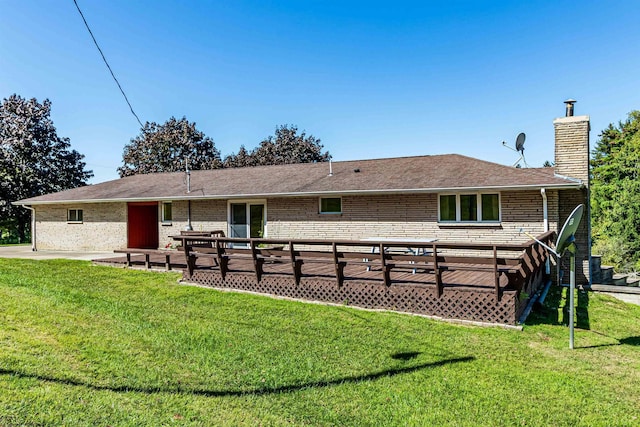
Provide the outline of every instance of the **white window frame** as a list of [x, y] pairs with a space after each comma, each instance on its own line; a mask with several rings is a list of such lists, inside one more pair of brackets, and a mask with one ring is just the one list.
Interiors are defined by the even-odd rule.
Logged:
[[[67, 209], [67, 223], [74, 224], [81, 224], [83, 223], [84, 215], [83, 209], [75, 208], [71, 209]], [[71, 212], [74, 211], [75, 213], [75, 219], [72, 219]], [[78, 212], [81, 212], [81, 216], [82, 218], [78, 220]]]
[[[341, 196], [321, 196], [323, 197], [319, 197], [318, 201], [319, 205], [318, 206], [318, 210], [319, 214], [326, 215], [338, 215], [342, 214], [343, 210], [343, 201]], [[323, 211], [322, 208], [322, 200], [325, 199], [339, 199], [340, 201], [340, 211], [336, 212], [330, 211]]]
[[[231, 204], [247, 204], [247, 219], [246, 217], [247, 223], [250, 219], [248, 216], [250, 215], [250, 205], [263, 205], [263, 221], [264, 227], [263, 234], [263, 238], [268, 238], [268, 233], [267, 210], [268, 208], [267, 203], [267, 199], [227, 199], [227, 237], [232, 235], [231, 229], [232, 215]], [[247, 228], [247, 234], [250, 234], [250, 230]]]
[[171, 225], [172, 223], [172, 218], [167, 220], [165, 217], [165, 205], [171, 205], [171, 217], [173, 217], [173, 208], [172, 201], [162, 201], [160, 207], [161, 213], [161, 223], [164, 225]]
[[[502, 222], [502, 211], [501, 192], [459, 192], [457, 193], [438, 193], [438, 222], [444, 224], [498, 224]], [[497, 220], [482, 220], [482, 195], [498, 195], [498, 205], [499, 211]], [[460, 197], [467, 195], [476, 195], [476, 214], [477, 220], [461, 220], [461, 208]], [[442, 220], [441, 217], [440, 201], [442, 196], [450, 196], [455, 194], [456, 198], [456, 220]]]

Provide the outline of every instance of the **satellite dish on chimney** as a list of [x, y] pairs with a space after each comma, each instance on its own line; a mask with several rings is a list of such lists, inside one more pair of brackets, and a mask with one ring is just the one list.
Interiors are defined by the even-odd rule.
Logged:
[[517, 137], [515, 144], [515, 149], [511, 147], [507, 146], [505, 141], [502, 142], [503, 146], [513, 151], [519, 152], [520, 156], [516, 162], [511, 166], [516, 167], [520, 167], [519, 164], [523, 160], [525, 167], [528, 167], [524, 154], [524, 144], [526, 137], [525, 132], [520, 132]]
[[560, 260], [565, 253], [569, 251], [570, 257], [570, 275], [569, 298], [569, 327], [570, 331], [569, 348], [574, 349], [574, 321], [575, 303], [574, 299], [575, 289], [575, 284], [576, 254], [577, 248], [575, 242], [575, 235], [581, 220], [584, 210], [584, 205], [580, 204], [574, 209], [565, 222], [556, 241], [555, 250], [537, 239], [525, 231], [525, 234], [535, 240], [558, 258], [558, 270], [560, 267]]

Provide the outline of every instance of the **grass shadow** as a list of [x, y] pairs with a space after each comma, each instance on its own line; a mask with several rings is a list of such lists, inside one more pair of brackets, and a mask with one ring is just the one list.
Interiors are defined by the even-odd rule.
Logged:
[[392, 359], [399, 360], [407, 361], [416, 358], [419, 354], [420, 356], [421, 352], [397, 352], [399, 353], [392, 354], [391, 357]]
[[619, 346], [623, 345], [636, 346], [640, 346], [640, 336], [634, 336], [630, 337], [623, 338], [618, 340], [612, 337], [607, 337], [618, 341], [617, 343], [598, 344], [589, 346], [578, 347], [582, 349], [587, 349], [603, 347]]
[[[529, 325], [545, 324], [549, 325], [560, 325], [569, 326], [568, 316], [569, 312], [569, 288], [555, 285], [552, 285], [545, 299], [544, 304], [535, 303], [532, 311], [524, 324]], [[580, 329], [586, 330], [590, 330], [589, 305], [589, 293], [584, 289], [578, 287], [575, 311], [575, 326]]]
[[134, 392], [146, 394], [165, 393], [175, 393], [209, 397], [235, 397], [251, 395], [256, 396], [294, 392], [306, 389], [329, 387], [350, 383], [356, 383], [415, 372], [420, 370], [438, 367], [457, 363], [470, 362], [477, 358], [469, 356], [467, 357], [453, 358], [407, 367], [387, 369], [363, 375], [343, 377], [332, 380], [311, 382], [273, 387], [268, 387], [244, 390], [200, 390], [184, 389], [177, 387], [140, 387], [118, 386], [102, 386], [71, 379], [63, 379], [25, 373], [7, 369], [0, 369], [0, 375], [9, 375], [21, 378], [26, 378], [65, 385], [79, 386], [98, 391], [110, 391], [118, 393], [125, 392]]

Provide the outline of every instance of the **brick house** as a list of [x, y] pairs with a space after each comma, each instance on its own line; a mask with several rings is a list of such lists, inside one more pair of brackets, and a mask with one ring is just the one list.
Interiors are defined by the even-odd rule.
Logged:
[[[34, 247], [45, 250], [70, 250], [103, 251], [125, 247], [158, 248], [174, 242], [169, 237], [185, 229], [202, 230], [222, 229], [231, 237], [354, 239], [381, 237], [407, 238], [424, 237], [435, 238], [439, 241], [513, 243], [528, 239], [519, 232], [522, 228], [533, 234], [559, 229], [575, 205], [588, 202], [589, 172], [589, 116], [569, 116], [555, 119], [555, 167], [519, 169], [455, 154], [307, 164], [299, 164], [199, 171], [191, 171], [189, 191], [184, 173], [165, 173], [134, 176], [14, 202], [32, 209], [32, 227]], [[578, 278], [584, 282], [589, 278], [590, 239], [588, 214], [577, 236], [579, 252]]]

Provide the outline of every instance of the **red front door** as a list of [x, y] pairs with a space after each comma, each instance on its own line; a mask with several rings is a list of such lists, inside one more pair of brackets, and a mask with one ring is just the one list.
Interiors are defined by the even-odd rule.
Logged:
[[157, 202], [146, 202], [142, 203], [128, 203], [128, 247], [134, 248], [157, 249], [159, 243], [158, 220], [158, 206]]

